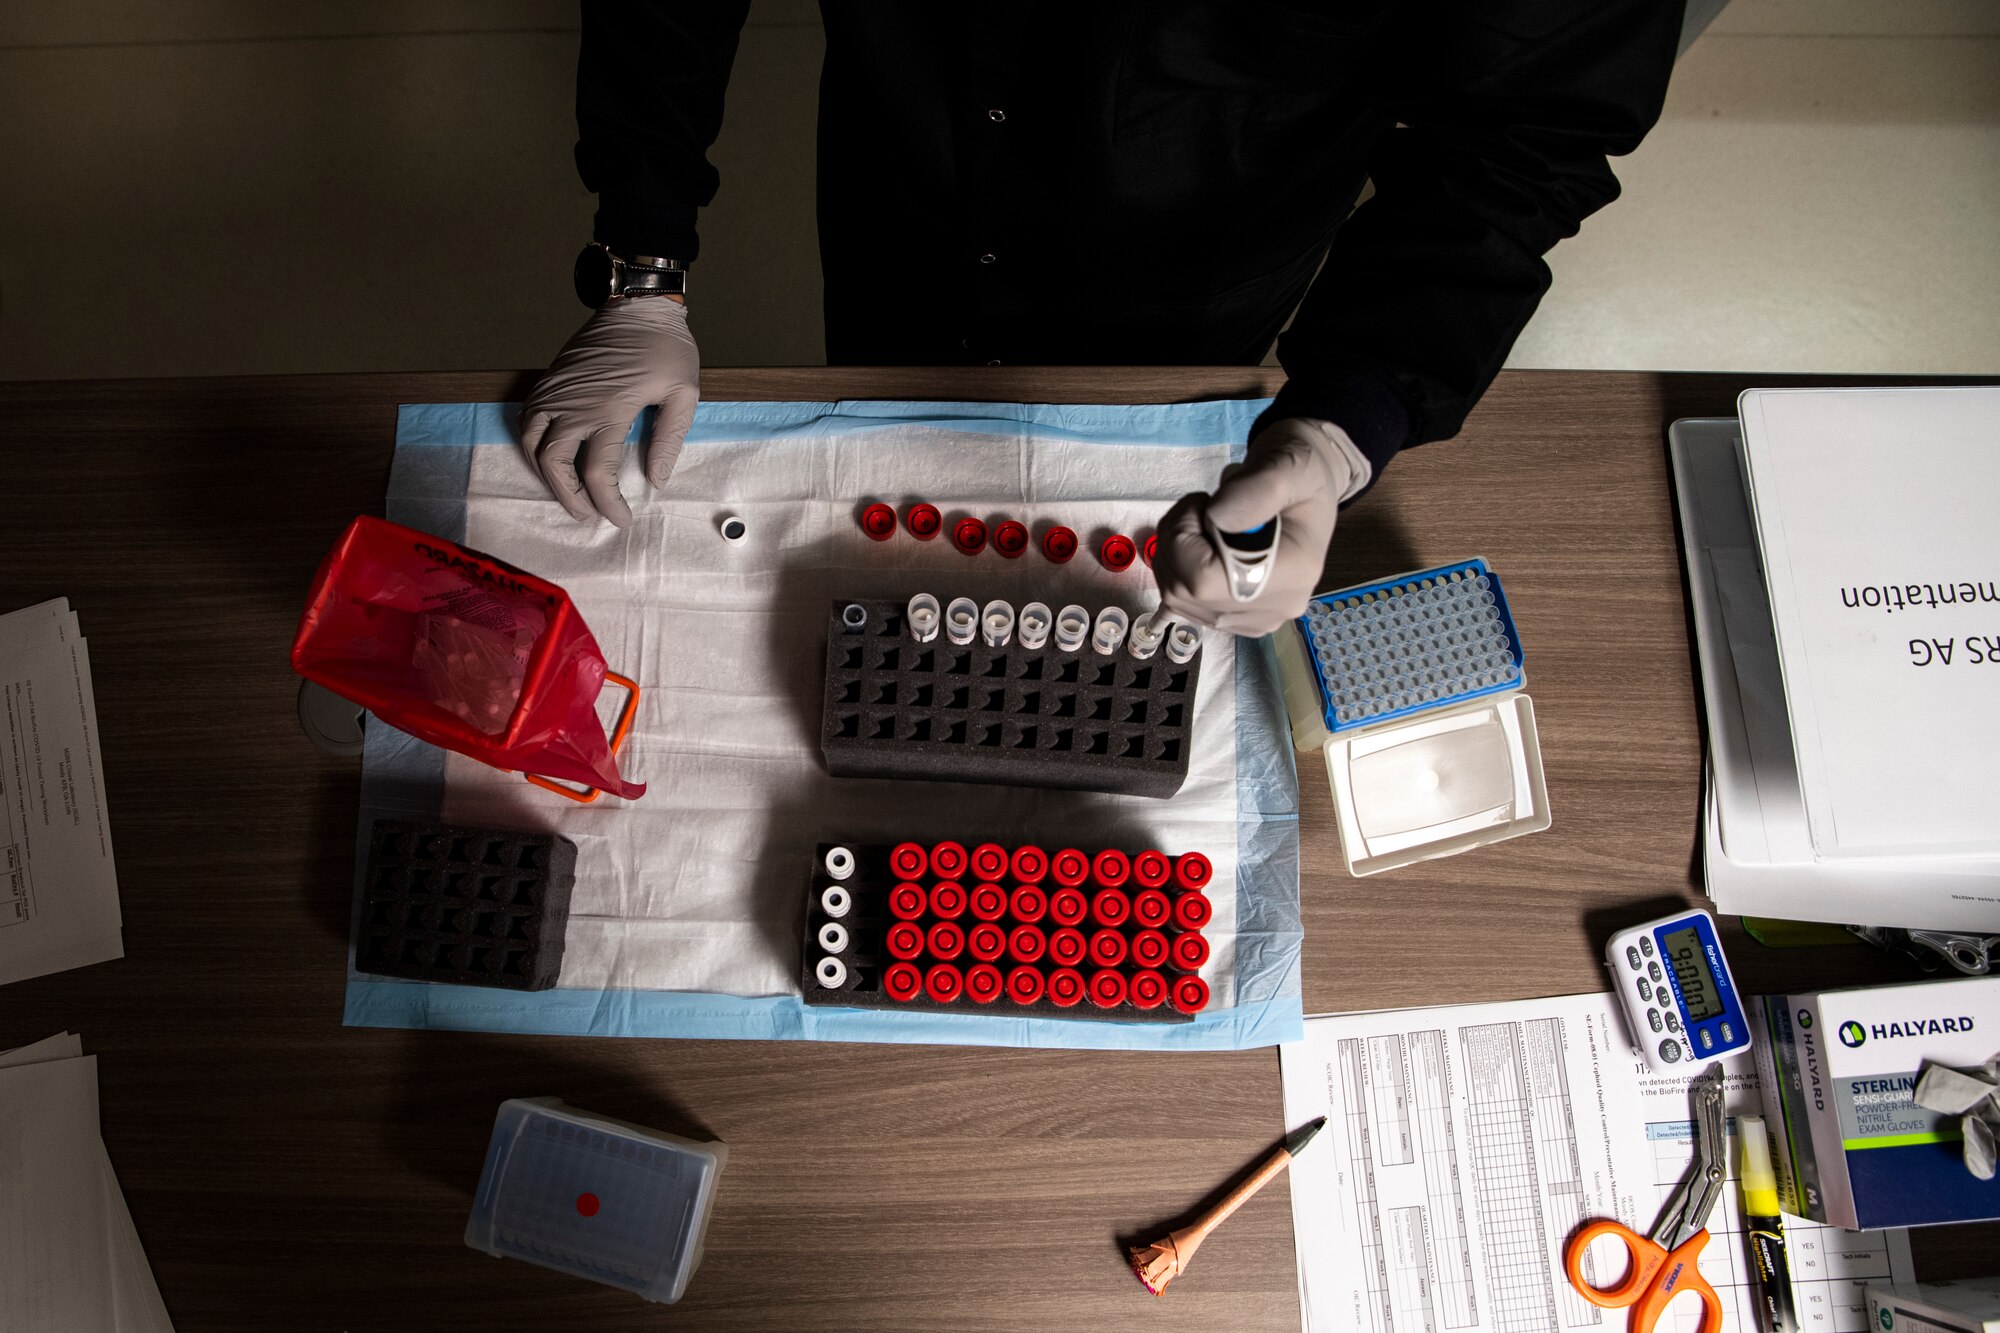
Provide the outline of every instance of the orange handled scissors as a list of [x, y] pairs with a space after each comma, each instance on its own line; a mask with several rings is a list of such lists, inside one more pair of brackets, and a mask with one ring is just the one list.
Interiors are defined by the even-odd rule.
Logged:
[[[1690, 1092], [1695, 1128], [1696, 1154], [1689, 1172], [1668, 1201], [1650, 1236], [1641, 1236], [1619, 1221], [1599, 1219], [1588, 1223], [1571, 1238], [1565, 1250], [1565, 1267], [1569, 1282], [1588, 1302], [1603, 1308], [1631, 1307], [1628, 1324], [1629, 1333], [1652, 1333], [1671, 1300], [1681, 1291], [1694, 1290], [1703, 1306], [1698, 1333], [1722, 1333], [1724, 1308], [1716, 1291], [1698, 1271], [1698, 1261], [1710, 1238], [1705, 1226], [1724, 1186], [1726, 1145], [1723, 1126], [1723, 1074], [1720, 1064], [1713, 1064], [1691, 1083]], [[1625, 1278], [1613, 1287], [1595, 1287], [1584, 1272], [1586, 1253], [1593, 1239], [1611, 1235], [1627, 1248], [1629, 1263]]]

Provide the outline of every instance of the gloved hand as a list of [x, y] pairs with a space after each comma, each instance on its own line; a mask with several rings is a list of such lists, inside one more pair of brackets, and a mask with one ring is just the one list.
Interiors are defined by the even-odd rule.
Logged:
[[[1316, 419], [1284, 418], [1271, 423], [1251, 441], [1243, 464], [1227, 469], [1213, 496], [1199, 491], [1185, 496], [1160, 520], [1154, 568], [1165, 609], [1175, 616], [1240, 635], [1261, 637], [1303, 612], [1320, 576], [1341, 503], [1355, 483], [1356, 448], [1337, 425]], [[1203, 528], [1203, 511], [1225, 532], [1250, 531], [1277, 515], [1282, 519], [1277, 550], [1260, 594], [1253, 601], [1239, 602], [1232, 596], [1223, 564]]]
[[531, 393], [522, 413], [521, 443], [524, 454], [565, 509], [580, 521], [601, 515], [622, 528], [632, 515], [617, 486], [625, 439], [636, 416], [648, 405], [660, 408], [648, 435], [645, 468], [649, 486], [661, 487], [672, 473], [698, 402], [699, 356], [682, 302], [662, 295], [613, 299], [592, 314], [566, 344]]

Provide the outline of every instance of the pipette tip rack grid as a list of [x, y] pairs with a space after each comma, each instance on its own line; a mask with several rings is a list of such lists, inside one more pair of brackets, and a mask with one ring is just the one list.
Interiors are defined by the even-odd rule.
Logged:
[[1524, 655], [1500, 580], [1480, 557], [1315, 597], [1298, 621], [1318, 686], [1326, 729], [1339, 733], [1514, 688], [1524, 682]]

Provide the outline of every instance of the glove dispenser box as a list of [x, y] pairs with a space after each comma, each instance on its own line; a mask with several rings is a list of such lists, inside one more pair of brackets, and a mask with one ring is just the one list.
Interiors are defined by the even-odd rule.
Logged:
[[1275, 639], [1288, 713], [1299, 753], [1323, 755], [1349, 873], [1364, 876], [1541, 831], [1551, 823], [1532, 699], [1525, 693], [1524, 655], [1498, 576], [1477, 558], [1317, 596]]

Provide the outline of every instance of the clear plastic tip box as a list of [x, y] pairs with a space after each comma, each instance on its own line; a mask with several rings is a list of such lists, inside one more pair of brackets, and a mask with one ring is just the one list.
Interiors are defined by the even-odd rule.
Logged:
[[507, 1100], [499, 1110], [466, 1236], [468, 1246], [496, 1256], [512, 1257], [635, 1293], [650, 1301], [677, 1302], [699, 1262], [718, 1178], [727, 1156], [726, 1147], [641, 1128], [571, 1108], [551, 1098]]
[[1323, 752], [1349, 872], [1362, 876], [1546, 829], [1550, 818], [1532, 701], [1525, 693], [1524, 655], [1499, 577], [1477, 558], [1321, 595], [1277, 642], [1288, 713], [1300, 752]]

